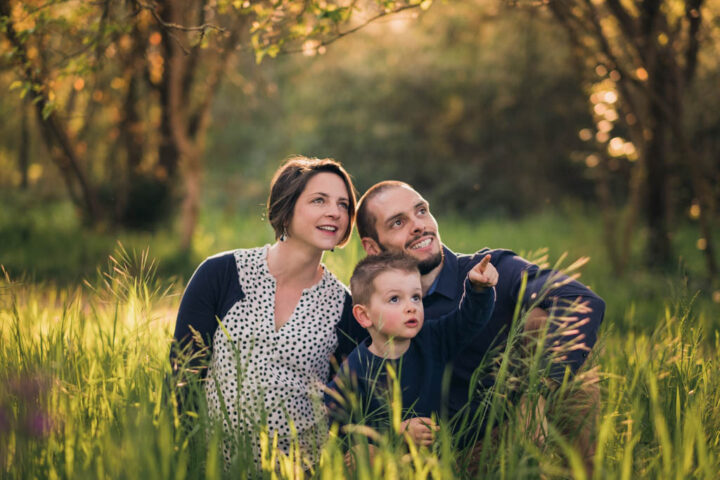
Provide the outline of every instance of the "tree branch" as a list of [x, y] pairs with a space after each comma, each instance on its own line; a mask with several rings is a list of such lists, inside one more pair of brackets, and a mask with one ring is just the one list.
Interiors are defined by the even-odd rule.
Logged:
[[702, 21], [701, 10], [703, 0], [688, 0], [686, 3], [686, 17], [689, 21], [688, 36], [688, 45], [685, 54], [685, 68], [683, 74], [686, 83], [690, 83], [694, 76], [697, 65], [697, 58], [700, 44], [699, 39], [699, 32]]
[[139, 0], [135, 0], [136, 5], [142, 10], [146, 10], [150, 12], [153, 17], [162, 28], [169, 30], [176, 30], [186, 32], [200, 32], [203, 34], [209, 30], [214, 30], [223, 33], [227, 30], [226, 29], [217, 25], [210, 23], [205, 23], [195, 26], [187, 26], [176, 23], [165, 21], [157, 11], [157, 6], [145, 3]]
[[634, 20], [625, 7], [621, 4], [619, 0], [606, 0], [606, 3], [619, 23], [624, 34], [630, 39], [635, 39], [637, 35], [637, 28]]
[[[389, 11], [385, 11], [381, 12], [358, 25], [346, 31], [338, 32], [332, 37], [328, 39], [320, 40], [314, 49], [316, 51], [320, 48], [335, 42], [341, 38], [356, 32], [366, 27], [377, 20], [386, 16], [392, 15], [407, 10], [418, 8], [420, 4], [414, 4], [410, 5], [405, 5]], [[282, 54], [291, 54], [304, 52], [306, 50], [301, 47], [297, 49], [282, 50], [278, 53]]]

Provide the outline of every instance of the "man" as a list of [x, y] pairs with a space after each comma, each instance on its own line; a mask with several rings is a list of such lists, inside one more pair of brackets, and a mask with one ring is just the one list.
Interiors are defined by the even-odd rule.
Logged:
[[[360, 199], [357, 214], [357, 226], [365, 253], [372, 255], [385, 251], [403, 251], [417, 259], [419, 263], [425, 312], [428, 317], [439, 317], [457, 307], [463, 291], [463, 281], [469, 270], [487, 254], [491, 254], [491, 262], [499, 272], [495, 309], [487, 328], [457, 357], [451, 377], [448, 402], [451, 416], [457, 413], [468, 402], [471, 376], [492, 348], [503, 343], [506, 338], [519, 300], [525, 308], [531, 308], [525, 330], [535, 330], [544, 326], [548, 318], [561, 317], [572, 326], [560, 332], [555, 322], [547, 327], [550, 333], [559, 332], [554, 338], [565, 348], [562, 362], [554, 363], [549, 374], [557, 383], [562, 382], [567, 366], [573, 374], [580, 368], [595, 343], [597, 330], [603, 318], [605, 307], [603, 300], [582, 284], [550, 270], [544, 270], [509, 251], [484, 249], [472, 255], [457, 254], [442, 245], [437, 223], [430, 212], [428, 202], [410, 186], [402, 182], [386, 181], [372, 186]], [[586, 462], [593, 449], [588, 438], [579, 438]], [[591, 401], [597, 402], [597, 386], [593, 384], [591, 392], [584, 392]], [[494, 380], [487, 376], [481, 380], [484, 387], [492, 386]], [[589, 437], [586, 424], [579, 437]], [[522, 286], [525, 277], [527, 282], [521, 299]], [[548, 292], [549, 282], [557, 286]]]

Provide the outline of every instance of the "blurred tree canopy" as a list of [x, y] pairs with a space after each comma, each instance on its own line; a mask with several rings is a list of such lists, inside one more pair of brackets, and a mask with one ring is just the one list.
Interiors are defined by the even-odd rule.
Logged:
[[184, 243], [189, 241], [202, 197], [211, 208], [233, 209], [263, 203], [268, 175], [286, 155], [297, 153], [338, 158], [353, 173], [360, 191], [383, 178], [398, 178], [414, 184], [432, 201], [434, 210], [472, 216], [529, 214], [550, 204], [582, 202], [602, 209], [607, 247], [618, 274], [628, 263], [630, 239], [640, 225], [648, 225], [648, 258], [666, 263], [674, 224], [687, 216], [698, 223], [711, 272], [714, 207], [720, 197], [720, 113], [718, 0], [652, 0], [619, 3], [615, 0], [569, 0], [534, 3], [475, 0], [448, 3], [410, 2], [325, 3], [321, 2], [70, 2], [15, 2], [0, 0], [3, 38], [0, 82], [20, 95], [0, 100], [3, 118], [14, 115], [17, 121], [0, 126], [5, 150], [0, 150], [0, 165], [15, 157], [13, 185], [34, 184], [43, 154], [33, 140], [44, 140], [67, 188], [88, 219], [105, 224], [148, 228], [171, 216], [172, 205], [181, 190]]
[[[718, 175], [717, 152], [703, 151], [703, 130], [708, 127], [703, 121], [692, 123], [687, 121], [687, 105], [699, 68], [717, 71], [717, 57], [705, 64], [700, 56], [701, 48], [717, 53], [717, 6], [703, 0], [648, 0], [625, 2], [618, 0], [548, 0], [549, 8], [567, 32], [580, 68], [592, 93], [590, 97], [597, 124], [595, 138], [603, 152], [589, 161], [597, 169], [598, 191], [605, 211], [609, 253], [617, 272], [623, 269], [629, 253], [630, 238], [639, 208], [648, 228], [647, 257], [650, 263], [668, 264], [673, 262], [670, 239], [670, 212], [674, 207], [670, 189], [672, 184], [686, 183], [690, 188], [700, 225], [708, 271], [713, 278], [718, 272], [713, 249], [712, 229], [717, 182], [709, 180]], [[631, 178], [622, 239], [618, 240], [617, 215], [610, 212], [611, 199], [607, 185], [612, 159], [629, 159]]]
[[290, 116], [292, 143], [303, 151], [332, 154], [349, 164], [361, 190], [384, 178], [397, 178], [410, 182], [430, 197], [436, 209], [472, 216], [528, 214], [557, 199], [592, 200], [592, 183], [584, 177], [585, 165], [572, 160], [572, 151], [584, 147], [577, 135], [578, 126], [592, 125], [580, 79], [569, 60], [570, 52], [547, 12], [525, 11], [494, 3], [467, 2], [436, 8], [420, 18], [393, 19], [391, 25], [376, 25], [365, 35], [362, 49], [337, 45], [310, 68], [301, 70], [295, 75], [279, 74], [279, 91], [294, 92], [284, 100], [283, 111]]
[[[150, 227], [170, 215], [177, 183], [183, 183], [182, 244], [187, 249], [197, 220], [203, 170], [203, 155], [213, 102], [232, 56], [239, 50], [251, 50], [257, 57], [274, 56], [284, 49], [300, 48], [317, 49], [371, 21], [400, 10], [430, 5], [419, 1], [401, 2], [381, 0], [364, 6], [324, 1], [164, 1], [84, 2], [75, 0], [25, 1], [0, 0], [0, 21], [5, 65], [15, 75], [10, 87], [32, 102], [41, 136], [70, 196], [91, 224], [105, 223], [134, 227]], [[363, 13], [358, 22], [341, 30], [357, 12]]]

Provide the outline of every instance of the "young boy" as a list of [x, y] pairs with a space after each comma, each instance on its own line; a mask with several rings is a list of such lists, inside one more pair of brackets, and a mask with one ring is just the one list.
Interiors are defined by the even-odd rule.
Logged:
[[[443, 375], [448, 364], [484, 327], [491, 315], [494, 304], [494, 290], [498, 277], [488, 255], [468, 273], [465, 283], [465, 292], [457, 310], [441, 318], [424, 321], [420, 275], [416, 260], [406, 254], [386, 253], [368, 256], [357, 264], [350, 281], [353, 300], [353, 314], [359, 324], [368, 330], [370, 338], [360, 343], [343, 364], [339, 373], [329, 385], [325, 398], [331, 418], [341, 423], [356, 423], [361, 420], [376, 427], [389, 417], [381, 398], [387, 385], [387, 361], [395, 364], [401, 390], [403, 416], [409, 418], [402, 423], [402, 430], [406, 430], [417, 444], [430, 446], [436, 426], [430, 416], [441, 409]], [[350, 401], [349, 390], [354, 392], [360, 404]]]

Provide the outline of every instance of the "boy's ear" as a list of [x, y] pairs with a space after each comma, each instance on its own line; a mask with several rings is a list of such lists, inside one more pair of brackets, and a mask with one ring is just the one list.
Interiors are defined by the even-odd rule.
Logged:
[[362, 237], [361, 240], [362, 245], [365, 251], [369, 255], [376, 255], [382, 252], [382, 250], [374, 239], [370, 237]]
[[358, 323], [364, 328], [369, 328], [373, 326], [372, 322], [365, 306], [363, 305], [357, 304], [353, 306], [352, 311], [353, 315]]

